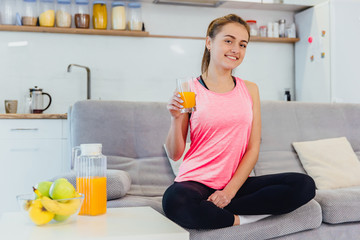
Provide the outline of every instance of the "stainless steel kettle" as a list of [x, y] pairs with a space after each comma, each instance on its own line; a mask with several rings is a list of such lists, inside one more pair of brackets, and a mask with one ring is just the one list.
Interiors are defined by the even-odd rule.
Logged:
[[[48, 109], [51, 104], [52, 100], [51, 96], [47, 93], [41, 91], [43, 90], [37, 86], [33, 87], [35, 88], [30, 88], [31, 109], [31, 113], [38, 114], [40, 114], [47, 109]], [[45, 95], [49, 97], [49, 102], [48, 104], [44, 109], [43, 105], [43, 95]]]

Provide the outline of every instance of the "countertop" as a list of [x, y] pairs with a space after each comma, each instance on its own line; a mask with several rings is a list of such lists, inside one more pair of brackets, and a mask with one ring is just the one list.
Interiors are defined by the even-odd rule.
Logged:
[[0, 119], [67, 119], [67, 115], [66, 113], [64, 114], [0, 114]]

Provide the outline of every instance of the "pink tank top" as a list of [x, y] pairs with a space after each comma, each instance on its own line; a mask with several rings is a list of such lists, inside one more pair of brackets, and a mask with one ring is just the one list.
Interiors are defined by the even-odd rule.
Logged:
[[251, 132], [253, 115], [252, 110], [252, 99], [243, 80], [236, 77], [236, 85], [231, 91], [224, 93], [216, 93], [207, 89], [199, 83], [198, 78], [192, 81], [191, 86], [196, 95], [196, 111], [191, 114], [190, 123], [190, 133], [191, 145], [179, 169], [179, 173], [175, 180], [176, 182], [189, 181], [194, 181], [199, 182], [213, 189], [223, 189], [231, 179], [235, 172], [247, 148]]

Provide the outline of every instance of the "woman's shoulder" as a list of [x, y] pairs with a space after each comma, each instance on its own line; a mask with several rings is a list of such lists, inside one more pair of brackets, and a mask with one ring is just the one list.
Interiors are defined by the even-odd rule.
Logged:
[[257, 84], [253, 82], [245, 80], [242, 80], [244, 83], [251, 97], [253, 102], [259, 100], [259, 90]]
[[246, 80], [244, 80], [238, 77], [234, 77], [239, 81], [242, 81], [244, 83], [248, 90], [251, 95], [253, 94], [257, 94], [258, 92], [258, 87], [256, 83]]
[[251, 91], [258, 91], [258, 87], [256, 83], [246, 80], [243, 80], [243, 81], [250, 92]]

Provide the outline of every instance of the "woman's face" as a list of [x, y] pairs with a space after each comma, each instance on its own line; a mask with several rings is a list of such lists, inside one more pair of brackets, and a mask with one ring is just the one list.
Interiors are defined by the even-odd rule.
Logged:
[[214, 66], [218, 68], [222, 68], [224, 70], [231, 70], [235, 68], [241, 64], [244, 58], [248, 41], [248, 33], [245, 27], [238, 23], [229, 23], [224, 25], [214, 38], [207, 37], [206, 42], [206, 46], [210, 51], [210, 66]]

